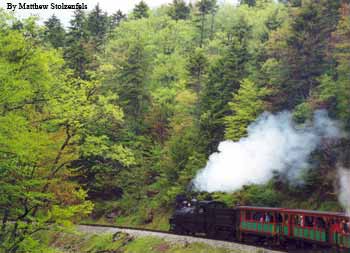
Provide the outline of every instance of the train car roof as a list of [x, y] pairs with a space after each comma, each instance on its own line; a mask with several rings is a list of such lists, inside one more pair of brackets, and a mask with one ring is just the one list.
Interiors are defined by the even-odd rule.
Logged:
[[281, 208], [267, 207], [247, 206], [237, 206], [238, 209], [246, 210], [250, 210], [273, 211], [278, 211], [284, 213], [302, 214], [306, 215], [323, 216], [335, 216], [343, 218], [350, 218], [345, 213], [335, 212], [317, 211], [311, 210], [295, 209]]
[[268, 207], [264, 207], [250, 206], [237, 206], [238, 209], [249, 210], [257, 210], [272, 211], [280, 211], [284, 209], [282, 208]]
[[286, 208], [281, 211], [289, 213], [295, 213], [309, 215], [315, 215], [328, 216], [332, 216], [345, 217], [350, 218], [344, 213], [336, 212], [318, 211], [311, 210], [295, 209], [288, 209]]

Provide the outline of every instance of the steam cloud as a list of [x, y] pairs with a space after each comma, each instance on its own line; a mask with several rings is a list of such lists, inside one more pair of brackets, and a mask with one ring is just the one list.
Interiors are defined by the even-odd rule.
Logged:
[[326, 111], [320, 110], [314, 113], [313, 121], [307, 123], [303, 126], [299, 127], [294, 123], [290, 112], [282, 112], [275, 115], [270, 113], [265, 112], [253, 123], [248, 128], [248, 136], [236, 142], [230, 141], [226, 141], [219, 143], [218, 152], [211, 155], [205, 168], [199, 172], [193, 182], [195, 189], [199, 191], [213, 192], [218, 191], [230, 192], [240, 189], [243, 185], [252, 184], [259, 184], [266, 183], [273, 175], [273, 171], [284, 172], [290, 180], [297, 180], [300, 176], [300, 172], [310, 166], [309, 161], [309, 156], [317, 147], [323, 138], [340, 138], [342, 134], [337, 122], [330, 119]]
[[340, 203], [341, 203], [346, 210], [347, 214], [350, 215], [350, 171], [342, 167], [339, 167], [338, 170], [338, 176], [340, 185], [339, 198]]

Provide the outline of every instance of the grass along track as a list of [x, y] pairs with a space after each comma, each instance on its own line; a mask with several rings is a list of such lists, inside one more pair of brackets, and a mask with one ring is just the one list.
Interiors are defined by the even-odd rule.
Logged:
[[167, 231], [129, 227], [112, 225], [83, 223], [77, 226], [78, 231], [85, 233], [96, 234], [110, 233], [113, 234], [120, 232], [123, 232], [129, 234], [134, 237], [143, 237], [147, 236], [154, 237], [158, 237], [166, 241], [183, 244], [199, 243], [203, 243], [213, 247], [227, 248], [235, 251], [232, 252], [253, 253], [276, 253], [285, 252], [285, 251], [269, 249], [250, 245], [214, 239], [209, 239], [205, 237], [201, 236], [178, 235]]

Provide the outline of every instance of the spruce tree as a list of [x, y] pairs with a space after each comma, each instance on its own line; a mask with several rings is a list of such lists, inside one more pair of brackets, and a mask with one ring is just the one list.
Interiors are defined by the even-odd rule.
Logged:
[[54, 15], [52, 15], [48, 20], [44, 22], [46, 28], [44, 32], [44, 39], [50, 43], [54, 48], [64, 47], [65, 43], [65, 31], [59, 19]]
[[198, 93], [199, 93], [202, 87], [206, 70], [207, 64], [207, 59], [202, 49], [197, 48], [197, 49], [193, 51], [190, 55], [187, 67], [187, 71], [189, 76], [189, 86], [193, 89]]
[[141, 42], [137, 42], [133, 45], [132, 45], [128, 51], [127, 58], [123, 64], [121, 72], [120, 71], [118, 81], [119, 83], [118, 88], [118, 92], [125, 111], [129, 118], [132, 118], [133, 121], [137, 120], [142, 122], [142, 116], [147, 106], [149, 98], [148, 92], [146, 86], [147, 73], [148, 65], [145, 51], [143, 46]]
[[332, 41], [331, 46], [333, 55], [337, 65], [335, 72], [333, 76], [325, 75], [321, 80], [319, 92], [319, 99], [327, 105], [328, 109], [340, 118], [344, 122], [346, 127], [350, 129], [350, 75], [349, 77], [350, 69], [350, 4], [343, 4], [340, 10], [341, 12], [341, 17], [336, 30], [332, 35]]
[[256, 5], [256, 0], [241, 0], [240, 3], [241, 4], [246, 4], [251, 7]]
[[102, 11], [102, 10], [99, 6], [99, 4], [97, 4], [94, 9], [90, 12], [87, 18], [87, 28], [89, 32], [90, 38], [94, 43], [97, 50], [101, 48], [105, 41], [109, 27], [109, 22], [107, 13]]
[[127, 16], [120, 10], [119, 9], [116, 13], [112, 14], [113, 15], [109, 17], [110, 21], [110, 30], [114, 30], [123, 20], [126, 20]]
[[217, 0], [212, 0], [212, 7], [210, 13], [211, 18], [210, 25], [210, 39], [212, 40], [214, 38], [215, 19], [216, 14], [218, 9]]
[[206, 23], [208, 14], [213, 13], [214, 13], [214, 9], [216, 8], [216, 0], [201, 0], [197, 2], [196, 3], [196, 18], [195, 20], [196, 26], [199, 30], [200, 35], [199, 42], [199, 47], [203, 47], [204, 41], [208, 34], [206, 27]]
[[337, 70], [338, 74], [338, 87], [337, 91], [338, 95], [338, 103], [337, 107], [339, 116], [345, 123], [348, 128], [350, 128], [350, 64], [350, 4], [343, 4], [341, 9], [342, 13], [342, 16], [336, 31], [334, 35], [337, 38], [334, 46], [335, 48], [335, 57], [338, 64]]
[[134, 18], [137, 19], [145, 18], [149, 17], [149, 8], [147, 4], [142, 0], [134, 7], [134, 8], [132, 13]]
[[334, 31], [338, 18], [339, 0], [332, 1], [324, 0], [316, 1], [304, 0], [301, 8], [296, 12], [292, 12], [292, 20], [289, 29], [283, 28], [279, 30], [280, 37], [283, 43], [274, 41], [269, 48], [273, 49], [269, 52], [276, 57], [280, 64], [279, 68], [281, 68], [282, 78], [279, 82], [279, 92], [278, 97], [282, 99], [280, 106], [284, 108], [292, 108], [308, 99], [313, 91], [319, 84], [319, 78], [326, 70], [332, 68], [332, 62], [327, 53], [331, 32]]
[[300, 7], [302, 3], [302, 0], [279, 0], [279, 2], [290, 5], [292, 7]]
[[89, 33], [87, 27], [87, 21], [86, 16], [83, 10], [78, 9], [74, 13], [74, 17], [70, 22], [70, 26], [68, 31], [64, 56], [66, 60], [69, 67], [74, 70], [76, 76], [86, 80], [87, 74], [88, 65], [91, 61], [92, 57], [92, 53], [88, 46], [89, 37]]
[[215, 151], [219, 142], [223, 140], [225, 127], [224, 122], [224, 117], [230, 114], [230, 109], [228, 104], [232, 99], [232, 94], [238, 91], [242, 79], [246, 77], [248, 74], [246, 66], [250, 59], [250, 56], [248, 50], [248, 42], [251, 32], [251, 28], [245, 19], [241, 17], [240, 22], [238, 22], [227, 35], [228, 39], [225, 43], [226, 47], [223, 54], [210, 68], [208, 72], [208, 79], [201, 94], [200, 108], [202, 117], [201, 122], [202, 133], [206, 135], [208, 140], [210, 140], [207, 148], [209, 152]]
[[177, 21], [178, 20], [185, 20], [189, 18], [190, 14], [190, 8], [186, 3], [184, 0], [173, 0], [173, 2], [171, 5], [168, 13], [171, 18]]

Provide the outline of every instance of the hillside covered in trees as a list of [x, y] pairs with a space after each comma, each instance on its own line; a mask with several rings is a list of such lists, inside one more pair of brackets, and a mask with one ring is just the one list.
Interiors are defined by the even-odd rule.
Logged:
[[178, 194], [222, 200], [232, 206], [237, 204], [292, 207], [334, 211], [344, 210], [338, 199], [339, 185], [338, 166], [350, 168], [350, 141], [346, 138], [331, 142], [323, 142], [311, 156], [310, 167], [301, 175], [302, 183], [296, 184], [289, 182], [283, 173], [275, 172], [273, 178], [265, 184], [244, 185], [240, 190], [230, 193], [218, 192], [210, 193], [193, 191], [191, 182], [223, 139], [237, 141], [247, 135], [247, 127], [265, 111], [273, 113], [290, 110], [296, 123], [302, 125], [311, 120], [314, 110], [325, 109], [331, 118], [340, 122], [346, 132], [350, 129], [350, 3], [346, 0], [242, 0], [239, 5], [220, 4], [215, 0], [198, 0], [189, 4], [182, 0], [175, 0], [171, 3], [151, 10], [143, 0], [129, 13], [106, 14], [98, 5], [90, 12], [76, 11], [67, 28], [54, 15], [41, 26], [34, 17], [22, 20], [0, 9], [0, 252], [34, 252], [33, 249], [49, 252], [37, 234], [48, 229], [60, 231], [69, 231], [71, 224], [84, 220], [97, 220], [111, 223], [166, 228], [168, 215]]

